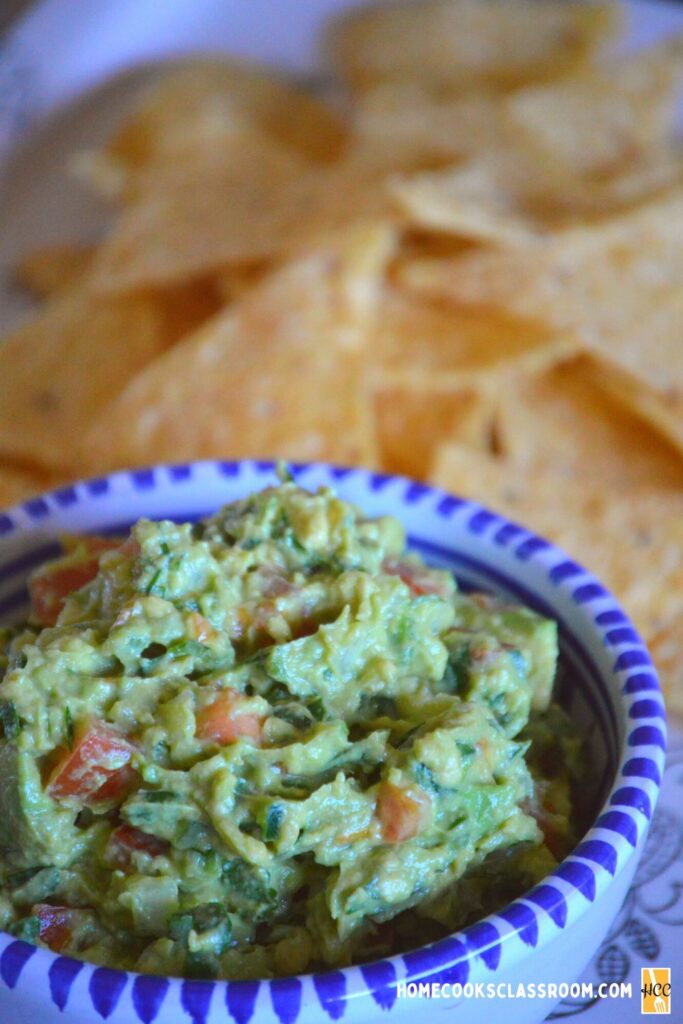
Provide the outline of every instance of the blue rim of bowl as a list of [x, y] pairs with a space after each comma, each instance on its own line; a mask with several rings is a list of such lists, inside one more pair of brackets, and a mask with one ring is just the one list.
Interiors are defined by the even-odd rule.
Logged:
[[[319, 463], [290, 465], [294, 478], [313, 471], [327, 475], [329, 486], [352, 476], [374, 493], [392, 486], [392, 499], [409, 507], [428, 505], [445, 522], [457, 516], [461, 526], [482, 542], [503, 548], [523, 564], [539, 563], [549, 582], [577, 605], [614, 659], [612, 673], [618, 682], [627, 730], [607, 799], [595, 821], [572, 853], [538, 884], [494, 914], [432, 944], [374, 962], [298, 976], [249, 981], [197, 980], [138, 974], [65, 957], [0, 932], [0, 979], [10, 990], [16, 987], [27, 964], [35, 958], [46, 970], [50, 999], [63, 1012], [74, 984], [83, 971], [89, 973], [88, 990], [94, 1011], [104, 1020], [114, 1011], [130, 982], [131, 1007], [142, 1024], [153, 1024], [172, 988], [177, 988], [180, 1005], [196, 1024], [207, 1021], [215, 990], [224, 989], [224, 1006], [238, 1024], [249, 1024], [262, 987], [267, 988], [273, 1013], [282, 1024], [294, 1024], [303, 1005], [304, 985], [312, 986], [321, 1010], [333, 1021], [343, 1016], [348, 1000], [370, 995], [378, 1009], [390, 1010], [395, 1003], [397, 984], [429, 979], [465, 984], [475, 956], [492, 972], [498, 967], [504, 943], [517, 939], [530, 950], [538, 945], [540, 931], [550, 923], [558, 933], [592, 904], [628, 862], [644, 839], [656, 804], [666, 749], [666, 716], [658, 678], [646, 646], [614, 596], [595, 577], [558, 548], [535, 533], [476, 502], [397, 475]], [[245, 471], [272, 476], [276, 463], [270, 460], [206, 461], [117, 472], [52, 491], [0, 513], [0, 540], [23, 528], [23, 520], [48, 522], [52, 509], [62, 510], [109, 495], [110, 484], [125, 482], [135, 491], [152, 491], [161, 486], [191, 484], [196, 472], [215, 471], [217, 480], [236, 479]], [[579, 913], [569, 913], [581, 897]], [[26, 567], [15, 562], [13, 574]]]

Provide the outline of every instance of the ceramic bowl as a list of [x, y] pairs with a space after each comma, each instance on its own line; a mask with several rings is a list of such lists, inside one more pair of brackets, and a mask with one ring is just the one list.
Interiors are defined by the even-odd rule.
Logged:
[[[419, 1019], [442, 1009], [468, 1024], [505, 1020], [506, 1024], [530, 1024], [545, 1017], [564, 989], [546, 993], [546, 998], [509, 998], [520, 982], [562, 986], [575, 980], [596, 950], [624, 899], [642, 849], [658, 793], [666, 740], [663, 703], [649, 654], [614, 597], [589, 573], [548, 542], [476, 504], [403, 478], [319, 465], [293, 467], [302, 486], [330, 485], [373, 515], [390, 513], [404, 522], [412, 547], [431, 563], [452, 568], [462, 585], [481, 587], [529, 605], [559, 621], [562, 652], [557, 694], [585, 734], [591, 762], [592, 825], [572, 854], [536, 887], [493, 915], [441, 941], [378, 962], [305, 976], [246, 982], [214, 982], [139, 975], [62, 957], [0, 932], [0, 1020], [20, 1024], [90, 1024], [104, 1019], [114, 1024], [215, 1024], [219, 1022], [293, 1024]], [[0, 618], [17, 618], [26, 608], [25, 578], [31, 569], [58, 550], [54, 538], [61, 532], [118, 530], [140, 517], [190, 519], [212, 512], [221, 504], [274, 482], [273, 463], [246, 461], [235, 463], [208, 462], [119, 473], [54, 491], [0, 515]], [[423, 981], [446, 983], [447, 997], [429, 1002], [402, 994]], [[475, 996], [477, 983], [496, 986], [497, 999]]]

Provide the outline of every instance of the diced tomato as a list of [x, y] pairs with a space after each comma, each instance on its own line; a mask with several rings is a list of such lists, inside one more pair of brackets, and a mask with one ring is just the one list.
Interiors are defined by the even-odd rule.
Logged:
[[[66, 750], [51, 773], [47, 787], [49, 794], [56, 799], [75, 798], [83, 801], [101, 794], [102, 788], [123, 768], [129, 764], [135, 749], [125, 736], [101, 722], [93, 721], [78, 730], [72, 750]], [[115, 790], [118, 784], [112, 783]]]
[[192, 639], [202, 643], [216, 639], [218, 635], [216, 631], [207, 619], [197, 612], [192, 612], [188, 617], [188, 624]]
[[[255, 650], [274, 643], [269, 627], [269, 622], [272, 617], [281, 614], [275, 599], [269, 598], [256, 605], [243, 605], [231, 610], [226, 621], [226, 628], [232, 641], [247, 648]], [[284, 614], [291, 631], [292, 638], [296, 639], [313, 634], [320, 627], [320, 620], [306, 608], [302, 599], [299, 607], [290, 607]]]
[[299, 639], [312, 635], [317, 631], [321, 624], [319, 620], [312, 616], [304, 616], [303, 618], [291, 624], [292, 636], [293, 639]]
[[274, 568], [266, 566], [262, 566], [258, 571], [258, 575], [261, 581], [263, 597], [274, 597], [289, 593], [296, 588], [281, 572]]
[[75, 911], [71, 908], [46, 904], [37, 904], [32, 907], [31, 914], [39, 918], [40, 924], [39, 938], [54, 952], [60, 952], [69, 941], [73, 933], [74, 917]]
[[126, 871], [132, 867], [132, 857], [135, 852], [141, 852], [146, 853], [153, 857], [160, 856], [168, 852], [170, 845], [167, 841], [144, 832], [132, 826], [125, 824], [117, 828], [110, 837], [105, 848], [104, 855], [106, 862], [113, 867]]
[[68, 596], [88, 583], [97, 575], [99, 563], [96, 558], [77, 565], [53, 569], [46, 566], [45, 570], [33, 576], [29, 582], [29, 591], [33, 618], [42, 625], [51, 626], [55, 624]]
[[98, 789], [87, 800], [88, 804], [93, 805], [113, 801], [119, 803], [134, 789], [140, 784], [140, 774], [128, 763], [110, 775]]
[[258, 741], [261, 737], [262, 727], [260, 716], [252, 713], [239, 713], [239, 707], [244, 701], [243, 696], [233, 689], [225, 689], [212, 704], [199, 711], [196, 717], [196, 733], [199, 738], [222, 744], [232, 743], [240, 736], [250, 737]]
[[55, 624], [68, 596], [94, 579], [99, 569], [99, 557], [102, 552], [119, 547], [121, 542], [117, 539], [85, 536], [79, 539], [75, 551], [82, 551], [85, 556], [82, 560], [69, 563], [69, 557], [49, 562], [33, 574], [29, 582], [29, 589], [33, 617], [42, 625], [50, 626]]
[[251, 617], [244, 606], [237, 606], [228, 610], [224, 624], [230, 638], [234, 642], [240, 642], [246, 635], [247, 630], [251, 622]]
[[449, 583], [448, 576], [439, 570], [432, 570], [427, 567], [412, 563], [392, 560], [386, 560], [383, 565], [383, 572], [397, 576], [408, 585], [414, 595], [419, 596], [430, 594], [448, 598], [452, 592], [452, 588]]
[[376, 812], [382, 827], [383, 838], [390, 843], [402, 843], [418, 834], [425, 820], [430, 800], [425, 793], [423, 797], [418, 794], [417, 788], [410, 792], [389, 782], [381, 782], [378, 788]]
[[257, 649], [270, 644], [274, 641], [268, 629], [268, 623], [272, 616], [277, 615], [277, 606], [273, 600], [269, 599], [259, 604], [239, 606], [231, 610], [229, 617], [226, 621], [226, 627], [231, 640], [235, 643], [244, 645], [249, 649]]

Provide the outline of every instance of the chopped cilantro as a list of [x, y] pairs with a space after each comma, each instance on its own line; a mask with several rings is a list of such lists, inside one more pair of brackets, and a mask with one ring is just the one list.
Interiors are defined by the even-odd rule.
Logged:
[[323, 721], [326, 716], [325, 706], [322, 699], [319, 695], [312, 698], [307, 702], [306, 706], [314, 718], [318, 721]]
[[418, 762], [413, 765], [413, 774], [417, 782], [423, 789], [435, 792], [439, 792], [441, 788], [436, 781], [433, 771], [425, 764], [421, 762]]
[[13, 702], [9, 700], [0, 701], [0, 723], [5, 739], [11, 740], [16, 738], [21, 730], [21, 723], [15, 706]]
[[263, 837], [266, 842], [276, 841], [279, 836], [282, 824], [285, 817], [285, 808], [278, 804], [272, 804], [269, 808], [267, 813], [265, 825], [263, 831]]
[[37, 916], [33, 915], [21, 920], [11, 925], [8, 930], [17, 938], [25, 941], [33, 943], [37, 942], [40, 937], [41, 924], [40, 920]]
[[66, 742], [69, 750], [73, 749], [75, 729], [71, 710], [67, 704], [64, 709], [64, 718]]
[[476, 755], [476, 749], [473, 744], [466, 742], [457, 740], [456, 744], [463, 760], [464, 765], [466, 766], [470, 764]]

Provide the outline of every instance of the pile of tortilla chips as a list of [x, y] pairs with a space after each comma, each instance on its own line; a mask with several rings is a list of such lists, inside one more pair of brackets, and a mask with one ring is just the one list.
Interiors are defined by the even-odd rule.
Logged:
[[54, 483], [119, 467], [203, 457], [321, 459], [398, 471], [477, 498], [556, 540], [602, 577], [624, 601], [655, 652], [673, 707], [683, 711], [683, 163], [677, 135], [677, 108], [683, 76], [683, 38], [673, 38], [637, 53], [622, 53], [622, 11], [608, 0], [390, 0], [343, 15], [329, 26], [323, 44], [335, 79], [322, 98], [271, 70], [215, 60], [189, 63], [159, 79], [102, 151], [74, 154], [74, 173], [112, 204], [111, 230], [96, 245], [55, 247], [26, 255], [17, 276], [41, 301], [39, 311], [0, 345], [0, 504], [11, 503]]

